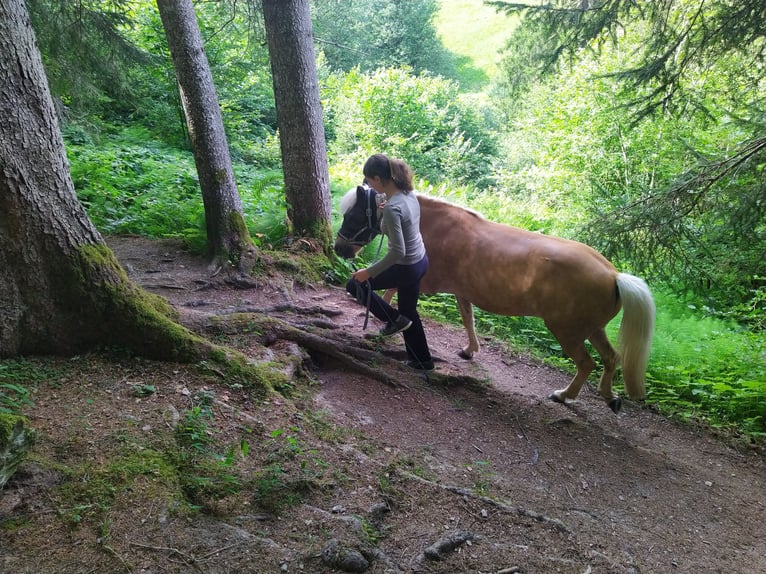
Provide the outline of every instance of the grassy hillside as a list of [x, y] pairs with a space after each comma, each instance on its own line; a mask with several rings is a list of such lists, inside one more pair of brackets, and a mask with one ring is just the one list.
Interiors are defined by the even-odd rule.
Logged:
[[458, 66], [463, 88], [468, 92], [478, 92], [483, 90], [497, 71], [497, 66], [500, 60], [500, 52], [515, 25], [515, 19], [499, 13], [493, 8], [485, 5], [482, 0], [441, 0], [441, 8], [435, 21], [438, 34], [444, 45], [458, 57]]

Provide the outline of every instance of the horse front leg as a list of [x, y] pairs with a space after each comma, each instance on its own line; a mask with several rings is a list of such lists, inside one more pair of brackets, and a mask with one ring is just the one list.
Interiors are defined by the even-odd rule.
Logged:
[[456, 299], [462, 322], [468, 337], [468, 345], [459, 352], [459, 357], [466, 359], [472, 359], [473, 355], [480, 350], [479, 343], [475, 331], [473, 307], [472, 303], [468, 300], [462, 297], [456, 295]]
[[397, 292], [397, 288], [389, 288], [391, 289], [387, 289], [382, 297], [385, 302], [389, 304], [391, 304], [391, 302], [394, 296]]

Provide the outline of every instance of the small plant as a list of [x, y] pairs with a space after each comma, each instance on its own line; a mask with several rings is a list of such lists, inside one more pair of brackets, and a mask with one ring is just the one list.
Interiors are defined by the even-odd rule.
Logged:
[[156, 386], [147, 384], [133, 384], [132, 387], [132, 392], [134, 396], [139, 397], [144, 397], [152, 395], [156, 392]]
[[475, 461], [472, 466], [467, 467], [469, 471], [474, 471], [479, 475], [474, 481], [473, 489], [476, 493], [483, 496], [487, 496], [489, 493], [489, 488], [492, 482], [490, 478], [491, 472], [491, 461]]
[[274, 448], [267, 458], [269, 464], [258, 473], [252, 483], [255, 491], [254, 498], [259, 505], [270, 510], [275, 511], [299, 503], [304, 493], [320, 483], [330, 465], [318, 455], [318, 450], [306, 449], [297, 436], [300, 429], [294, 426], [287, 429], [274, 429], [270, 434]]
[[223, 454], [211, 451], [211, 447], [214, 443], [214, 435], [209, 426], [213, 416], [210, 406], [213, 396], [209, 393], [199, 393], [194, 397], [202, 403], [194, 406], [186, 413], [182, 423], [176, 428], [176, 440], [178, 447], [178, 465], [182, 488], [192, 503], [205, 505], [211, 500], [217, 500], [239, 492], [243, 486], [241, 480], [234, 471], [238, 451], [244, 459], [249, 453], [249, 442], [243, 438], [237, 447], [231, 447]]
[[35, 364], [25, 360], [18, 360], [0, 363], [0, 413], [11, 414], [19, 414], [24, 407], [32, 405], [29, 387], [49, 378], [53, 375], [46, 370], [42, 369]]

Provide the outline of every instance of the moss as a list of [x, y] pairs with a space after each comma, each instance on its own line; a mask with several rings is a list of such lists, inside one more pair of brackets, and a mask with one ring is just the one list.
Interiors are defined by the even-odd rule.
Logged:
[[321, 283], [324, 279], [322, 270], [329, 268], [329, 263], [327, 258], [323, 253], [309, 252], [304, 253], [298, 252], [289, 253], [282, 251], [274, 251], [269, 253], [273, 266], [288, 273], [291, 277], [301, 284], [306, 285], [317, 283]]
[[229, 220], [230, 228], [239, 236], [243, 238], [247, 238], [248, 242], [252, 243], [247, 225], [242, 213], [235, 210], [232, 210], [229, 214]]
[[225, 169], [220, 169], [215, 171], [214, 176], [215, 182], [220, 185], [226, 183], [229, 179], [230, 170]]
[[107, 465], [84, 464], [76, 467], [65, 467], [58, 465], [49, 465], [57, 468], [66, 476], [65, 481], [57, 488], [60, 507], [66, 509], [61, 516], [73, 526], [88, 520], [99, 520], [110, 510], [117, 496], [132, 489], [137, 481], [142, 477], [149, 477], [153, 480], [143, 482], [142, 496], [154, 499], [163, 499], [173, 501], [182, 501], [183, 497], [180, 491], [180, 483], [179, 470], [173, 463], [169, 455], [152, 449], [145, 449], [110, 459]]
[[[113, 344], [123, 346], [142, 356], [162, 360], [172, 360], [189, 363], [201, 362], [210, 364], [210, 370], [216, 373], [228, 384], [240, 384], [247, 388], [266, 392], [272, 388], [270, 381], [275, 377], [270, 372], [257, 366], [249, 364], [246, 357], [237, 351], [218, 346], [190, 331], [173, 320], [177, 315], [165, 300], [136, 287], [118, 264], [113, 252], [105, 245], [87, 245], [80, 250], [83, 295], [110, 321], [95, 322], [102, 327], [101, 332], [96, 331], [93, 336], [101, 344]], [[104, 290], [93, 293], [92, 286], [95, 280], [104, 286]], [[115, 274], [112, 281], [104, 280], [110, 273]]]
[[258, 391], [263, 396], [280, 384], [284, 383], [286, 376], [262, 364], [251, 363], [246, 356], [235, 351], [221, 347], [217, 347], [212, 350], [208, 361], [201, 362], [199, 366], [209, 373], [213, 373], [229, 386], [238, 385], [245, 389]]
[[4, 449], [9, 443], [14, 433], [14, 428], [19, 424], [26, 426], [28, 422], [25, 417], [3, 413], [0, 413], [0, 449]]

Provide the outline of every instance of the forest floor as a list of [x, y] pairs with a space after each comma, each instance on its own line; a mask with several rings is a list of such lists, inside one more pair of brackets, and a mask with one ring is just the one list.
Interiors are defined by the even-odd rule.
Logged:
[[[424, 320], [438, 376], [422, 377], [390, 361], [391, 385], [343, 367], [342, 363], [276, 340], [268, 349], [253, 343], [253, 334], [220, 335], [219, 341], [249, 354], [302, 357], [301, 376], [292, 388], [259, 399], [237, 384], [227, 384], [203, 368], [119, 356], [92, 355], [67, 359], [34, 359], [52, 376], [37, 382], [26, 412], [38, 441], [29, 459], [0, 493], [0, 573], [307, 573], [354, 572], [646, 574], [651, 573], [766, 573], [766, 455], [696, 426], [674, 422], [644, 405], [625, 400], [622, 412], [616, 416], [589, 386], [576, 401], [563, 406], [545, 398], [568, 383], [568, 376], [488, 339], [472, 362], [457, 357], [466, 339], [462, 328]], [[237, 308], [269, 310], [275, 317], [298, 324], [317, 309], [327, 310], [325, 330], [344, 332], [352, 340], [364, 341], [363, 311], [336, 286], [299, 284], [273, 270], [269, 279], [247, 289], [209, 278], [204, 263], [173, 242], [113, 237], [108, 241], [133, 280], [169, 300], [186, 320]], [[379, 343], [382, 358], [404, 360], [400, 335]], [[179, 428], [187, 430], [185, 443], [179, 442]], [[380, 328], [373, 318], [367, 332]]]

